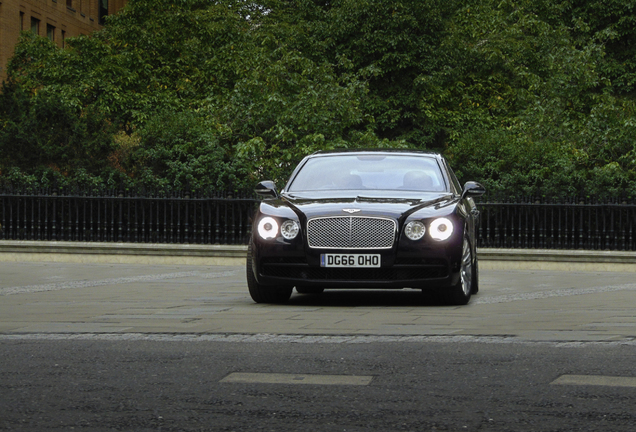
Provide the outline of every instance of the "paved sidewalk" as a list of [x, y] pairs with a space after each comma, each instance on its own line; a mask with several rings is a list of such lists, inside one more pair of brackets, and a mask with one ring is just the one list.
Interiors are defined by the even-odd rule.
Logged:
[[45, 335], [112, 334], [139, 336], [183, 335], [192, 338], [214, 335], [216, 339], [228, 337], [288, 338], [311, 338], [318, 335], [370, 341], [380, 338], [402, 340], [429, 338], [494, 338], [498, 341], [524, 341], [636, 343], [636, 317], [633, 312], [636, 296], [636, 283], [633, 273], [609, 272], [564, 272], [528, 270], [481, 270], [481, 291], [466, 307], [449, 307], [426, 302], [420, 292], [415, 290], [385, 291], [354, 290], [350, 291], [327, 291], [320, 296], [294, 294], [287, 305], [256, 305], [248, 295], [243, 266], [188, 266], [27, 262], [0, 262], [0, 340], [15, 335]]

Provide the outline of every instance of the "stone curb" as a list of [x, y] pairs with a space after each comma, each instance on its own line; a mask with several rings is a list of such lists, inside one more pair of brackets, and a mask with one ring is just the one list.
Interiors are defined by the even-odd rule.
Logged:
[[64, 253], [89, 254], [136, 255], [175, 256], [216, 257], [245, 257], [247, 250], [247, 246], [239, 245], [216, 245], [182, 244], [139, 243], [95, 242], [68, 242], [46, 241], [22, 241], [2, 240], [0, 244], [0, 253]]
[[636, 252], [628, 251], [610, 251], [580, 250], [560, 250], [538, 249], [509, 249], [487, 248], [478, 248], [478, 256], [480, 260], [521, 261], [583, 262], [610, 263], [636, 264]]
[[[247, 247], [243, 245], [223, 245], [124, 243], [72, 242], [40, 241], [24, 241], [2, 240], [0, 244], [0, 261], [26, 261], [102, 263], [157, 264], [192, 265], [238, 265], [244, 263]], [[509, 249], [481, 248], [477, 251], [480, 262], [480, 269], [562, 270], [591, 271], [636, 271], [636, 252], [626, 251], [555, 250], [537, 249]]]
[[522, 249], [509, 249], [479, 248], [478, 255], [481, 270], [524, 270], [594, 272], [636, 272], [636, 252], [629, 251], [606, 251], [572, 250]]
[[104, 263], [140, 264], [157, 265], [244, 265], [247, 247], [240, 245], [208, 245], [184, 244], [120, 243], [76, 242], [37, 241], [23, 241], [1, 240], [0, 245], [0, 261], [21, 262], [38, 262]]

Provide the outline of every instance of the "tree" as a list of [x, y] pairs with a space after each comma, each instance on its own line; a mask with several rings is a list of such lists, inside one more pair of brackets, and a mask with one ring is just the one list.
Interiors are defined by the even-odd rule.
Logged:
[[[263, 176], [281, 181], [305, 154], [330, 148], [405, 147], [440, 150], [447, 154], [462, 179], [482, 180], [493, 191], [530, 194], [583, 193], [617, 194], [636, 190], [634, 127], [633, 0], [464, 0], [263, 0], [257, 3], [238, 0], [135, 0], [108, 20], [105, 28], [91, 36], [70, 39], [63, 51], [45, 39], [25, 34], [9, 66], [9, 82], [4, 91], [0, 138], [5, 152], [0, 161], [1, 178], [56, 178], [60, 181], [114, 184], [156, 184], [166, 188], [197, 187], [248, 187]], [[22, 132], [30, 128], [37, 132], [32, 138]], [[23, 149], [10, 148], [19, 139]]]
[[[420, 148], [441, 148], [443, 144], [438, 127], [420, 107], [422, 91], [417, 84], [419, 77], [434, 73], [445, 67], [443, 54], [440, 49], [447, 21], [462, 3], [454, 0], [409, 0], [398, 2], [387, 0], [345, 0], [333, 1], [291, 0], [269, 2], [272, 12], [266, 18], [275, 32], [290, 43], [295, 48], [316, 61], [321, 60], [334, 65], [336, 74], [353, 74], [367, 84], [368, 91], [360, 101], [360, 106], [377, 136], [385, 139], [408, 142], [410, 146]], [[290, 28], [299, 29], [305, 37], [290, 37]]]
[[428, 105], [426, 109], [439, 115], [440, 123], [445, 121], [449, 136], [447, 152], [451, 160], [460, 167], [459, 176], [480, 178], [493, 190], [509, 193], [540, 194], [618, 194], [628, 190], [634, 191], [634, 166], [631, 158], [618, 158], [621, 153], [634, 154], [634, 142], [620, 132], [631, 127], [634, 112], [632, 100], [625, 100], [616, 95], [602, 68], [606, 47], [596, 38], [579, 39], [569, 26], [566, 3], [526, 1], [478, 2], [468, 3], [454, 18], [444, 46], [447, 53], [456, 53], [449, 62], [456, 66], [447, 73], [435, 76], [431, 81], [439, 88], [449, 89], [439, 101]]
[[109, 167], [108, 158], [114, 148], [113, 129], [111, 125], [101, 112], [92, 109], [80, 110], [68, 104], [53, 92], [41, 91], [34, 95], [29, 95], [22, 88], [11, 85], [5, 86], [0, 96], [0, 116], [2, 127], [0, 131], [0, 164], [3, 181], [18, 185], [39, 186], [63, 185], [68, 183], [67, 178], [71, 172], [76, 179], [90, 185], [103, 183], [105, 178], [117, 177], [115, 172]]

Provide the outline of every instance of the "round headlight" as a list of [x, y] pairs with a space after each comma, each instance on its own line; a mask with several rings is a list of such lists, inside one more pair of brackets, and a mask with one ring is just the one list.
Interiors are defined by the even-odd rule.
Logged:
[[425, 226], [422, 222], [418, 221], [410, 221], [405, 227], [404, 234], [411, 240], [419, 240], [424, 236], [426, 231]]
[[276, 237], [278, 233], [278, 224], [274, 218], [268, 217], [264, 217], [259, 221], [258, 226], [258, 234], [264, 239], [272, 239]]
[[294, 239], [298, 235], [300, 228], [298, 222], [291, 220], [287, 220], [281, 224], [281, 233], [284, 238], [288, 240]]
[[430, 234], [433, 239], [441, 241], [446, 240], [452, 235], [453, 231], [453, 224], [449, 219], [445, 218], [439, 218], [430, 223]]

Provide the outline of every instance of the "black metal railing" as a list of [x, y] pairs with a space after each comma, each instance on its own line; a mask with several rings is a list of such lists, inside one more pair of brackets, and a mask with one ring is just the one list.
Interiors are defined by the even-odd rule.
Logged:
[[91, 195], [74, 191], [19, 193], [4, 191], [0, 196], [2, 207], [0, 211], [0, 222], [3, 226], [2, 239], [23, 240], [158, 243], [228, 244], [247, 244], [251, 230], [251, 216], [257, 201], [253, 196], [217, 192], [209, 194], [191, 194], [184, 192], [177, 192], [167, 195], [121, 193], [110, 191]]
[[503, 248], [556, 249], [611, 250], [632, 251], [636, 250], [636, 240], [634, 236], [636, 225], [636, 201], [632, 198], [597, 199], [593, 198], [540, 199], [534, 198], [522, 198], [502, 200], [490, 197], [477, 204], [481, 214], [478, 232], [478, 245], [482, 247]]
[[[168, 194], [155, 194], [142, 191], [124, 192], [109, 191], [97, 193], [57, 190], [26, 191], [0, 190], [0, 222], [3, 228], [0, 239], [107, 242], [219, 244], [247, 244], [251, 231], [251, 218], [258, 199], [250, 193], [234, 193], [220, 192], [198, 193], [176, 192]], [[478, 204], [481, 214], [478, 227], [478, 246], [494, 248], [614, 250], [636, 251], [636, 200], [632, 198], [610, 199], [581, 198], [553, 199], [483, 197]]]

